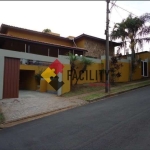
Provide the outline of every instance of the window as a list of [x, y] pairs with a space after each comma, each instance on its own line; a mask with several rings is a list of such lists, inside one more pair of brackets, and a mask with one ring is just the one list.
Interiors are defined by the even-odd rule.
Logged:
[[145, 61], [141, 61], [141, 75], [144, 77], [148, 77], [148, 61], [147, 60]]

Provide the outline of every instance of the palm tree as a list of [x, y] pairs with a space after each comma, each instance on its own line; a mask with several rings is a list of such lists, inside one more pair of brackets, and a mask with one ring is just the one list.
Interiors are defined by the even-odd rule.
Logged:
[[[69, 52], [69, 55], [68, 53], [71, 67], [71, 78], [73, 74], [74, 76], [74, 72], [76, 75], [76, 70], [78, 67], [78, 65], [82, 65], [83, 66], [79, 73], [79, 75], [76, 79], [76, 81], [75, 85], [76, 85], [78, 81], [81, 77], [82, 74], [86, 71], [87, 67], [88, 66], [92, 64], [94, 62], [92, 60], [85, 58], [87, 57], [82, 57], [80, 61], [79, 58], [80, 57], [73, 55], [73, 54]], [[72, 85], [72, 78], [71, 80], [71, 87]]]
[[69, 52], [69, 55], [68, 53], [70, 62], [71, 67], [71, 71], [73, 71], [75, 69], [76, 63], [78, 59], [78, 57]]
[[76, 85], [78, 81], [81, 77], [81, 76], [86, 70], [88, 65], [89, 66], [94, 62], [92, 60], [85, 58], [87, 57], [82, 57], [81, 62], [80, 61], [81, 65], [83, 65], [82, 69], [79, 71], [79, 75], [77, 79], [76, 78], [76, 82], [75, 85]]
[[135, 70], [135, 51], [137, 44], [141, 49], [143, 46], [143, 42], [149, 42], [150, 40], [150, 38], [146, 36], [148, 36], [150, 32], [150, 26], [147, 26], [146, 23], [148, 23], [150, 20], [150, 13], [147, 13], [139, 17], [134, 17], [131, 15], [130, 15], [120, 23], [116, 23], [112, 32], [110, 36], [112, 40], [121, 39], [122, 41], [122, 46], [120, 47], [126, 47], [127, 43], [128, 42], [129, 42], [129, 46], [131, 50], [131, 71], [130, 80], [132, 80], [132, 75]]
[[47, 28], [48, 29], [45, 29], [41, 32], [47, 33], [51, 32], [51, 30]]
[[[78, 57], [69, 52], [68, 56], [69, 54], [69, 58], [71, 67], [71, 78], [72, 76], [75, 71], [76, 63], [78, 59]], [[71, 79], [71, 87], [72, 85], [72, 77]]]

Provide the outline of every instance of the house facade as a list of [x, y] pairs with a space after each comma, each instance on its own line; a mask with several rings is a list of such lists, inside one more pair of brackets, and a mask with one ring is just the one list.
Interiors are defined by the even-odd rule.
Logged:
[[[38, 90], [38, 83], [35, 78], [35, 75], [40, 73], [40, 72], [45, 70], [54, 60], [59, 59], [65, 66], [64, 71], [66, 68], [70, 69], [70, 62], [66, 57], [68, 54], [70, 52], [74, 54], [93, 57], [100, 58], [101, 55], [104, 55], [105, 47], [105, 40], [86, 35], [79, 36], [74, 38], [75, 37], [62, 37], [58, 34], [52, 33], [45, 33], [26, 29], [7, 25], [2, 23], [0, 30], [0, 65], [1, 69], [0, 76], [0, 99], [7, 98], [17, 98], [20, 90]], [[59, 79], [66, 81], [62, 88], [56, 93], [59, 95], [69, 91], [69, 81], [65, 78], [66, 74], [62, 75], [59, 75]], [[110, 42], [111, 46], [110, 47], [110, 51], [113, 55], [114, 48], [119, 43], [114, 43]], [[45, 90], [50, 91], [53, 89], [48, 83]], [[100, 62], [100, 59], [95, 60], [99, 62]]]

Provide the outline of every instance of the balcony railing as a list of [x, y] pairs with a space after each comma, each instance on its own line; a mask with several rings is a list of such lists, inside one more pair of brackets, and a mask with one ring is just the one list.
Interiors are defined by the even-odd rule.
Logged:
[[46, 62], [34, 60], [20, 59], [20, 64], [28, 65], [32, 65], [43, 66], [48, 66], [52, 63], [49, 62]]

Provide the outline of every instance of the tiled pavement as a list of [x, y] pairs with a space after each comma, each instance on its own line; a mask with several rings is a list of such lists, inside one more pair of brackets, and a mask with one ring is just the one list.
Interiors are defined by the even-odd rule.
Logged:
[[19, 94], [19, 98], [15, 98], [9, 99], [0, 100], [0, 106], [5, 117], [5, 122], [9, 122], [17, 120], [31, 116], [42, 114], [47, 112], [51, 112], [56, 111], [63, 108], [72, 107], [88, 103], [79, 99], [73, 99], [60, 97], [55, 94], [47, 93], [42, 93], [34, 91], [20, 91]]

